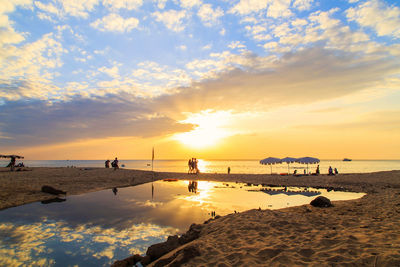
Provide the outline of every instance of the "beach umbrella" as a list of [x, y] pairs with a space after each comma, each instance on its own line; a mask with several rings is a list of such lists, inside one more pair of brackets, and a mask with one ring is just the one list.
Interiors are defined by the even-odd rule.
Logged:
[[316, 164], [320, 162], [321, 161], [317, 158], [311, 157], [300, 157], [302, 158], [297, 158], [295, 162], [303, 164], [307, 164], [307, 174], [308, 172], [308, 165], [311, 164]]
[[272, 165], [280, 163], [282, 163], [281, 159], [273, 157], [269, 157], [267, 158], [266, 158], [262, 160], [260, 160], [260, 164], [266, 165], [270, 165], [271, 169], [271, 175], [272, 173]]
[[288, 175], [290, 172], [289, 164], [291, 163], [294, 163], [296, 160], [296, 158], [290, 157], [286, 157], [281, 159], [282, 162], [286, 162], [288, 166]]

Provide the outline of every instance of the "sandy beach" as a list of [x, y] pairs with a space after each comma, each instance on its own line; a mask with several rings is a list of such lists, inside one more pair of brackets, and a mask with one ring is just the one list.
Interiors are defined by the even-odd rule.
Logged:
[[[191, 179], [234, 182], [245, 182], [259, 184], [297, 186], [328, 187], [356, 192], [366, 192], [365, 196], [358, 200], [333, 202], [334, 207], [326, 208], [317, 208], [310, 205], [306, 205], [279, 210], [252, 210], [220, 217], [200, 226], [201, 231], [198, 238], [170, 252], [149, 265], [152, 266], [278, 266], [306, 265], [311, 266], [400, 266], [400, 171], [358, 174], [346, 174], [335, 176], [305, 176], [299, 177], [271, 175], [233, 174], [201, 174], [195, 177], [184, 173], [154, 173], [154, 180], [173, 178], [180, 179]], [[33, 202], [54, 198], [54, 196], [40, 191], [43, 185], [48, 185], [67, 192], [67, 196], [116, 187], [121, 187], [150, 182], [153, 178], [152, 172], [135, 170], [91, 168], [27, 168], [12, 172], [0, 167], [0, 210]], [[127, 266], [128, 261], [119, 261], [118, 266]]]

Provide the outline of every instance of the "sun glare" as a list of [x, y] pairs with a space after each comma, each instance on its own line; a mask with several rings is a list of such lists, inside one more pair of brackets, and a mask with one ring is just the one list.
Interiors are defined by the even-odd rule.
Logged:
[[196, 114], [188, 114], [188, 118], [179, 122], [184, 123], [190, 123], [196, 125], [195, 129], [191, 131], [174, 135], [173, 139], [178, 141], [185, 145], [198, 149], [205, 148], [215, 145], [222, 139], [231, 135], [228, 130], [223, 128], [227, 123], [230, 116], [230, 112], [223, 111], [219, 111], [215, 112], [211, 110], [207, 110]]

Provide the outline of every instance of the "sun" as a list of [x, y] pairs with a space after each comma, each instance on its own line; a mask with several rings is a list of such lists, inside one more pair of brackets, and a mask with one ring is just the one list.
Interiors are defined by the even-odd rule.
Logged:
[[194, 148], [200, 149], [210, 147], [216, 145], [223, 139], [227, 137], [232, 135], [227, 128], [225, 128], [229, 120], [230, 112], [225, 111], [221, 111], [205, 110], [195, 114], [189, 112], [187, 119], [180, 121], [182, 123], [190, 123], [196, 125], [194, 129], [188, 132], [176, 134], [171, 138], [178, 141], [187, 146]]

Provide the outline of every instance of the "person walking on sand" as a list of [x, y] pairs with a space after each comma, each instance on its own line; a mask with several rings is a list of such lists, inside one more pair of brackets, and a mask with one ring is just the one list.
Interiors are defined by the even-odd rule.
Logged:
[[114, 168], [114, 170], [119, 169], [118, 161], [117, 157], [116, 157], [112, 164], [112, 165]]
[[328, 173], [328, 175], [334, 175], [333, 172], [333, 170], [331, 166], [329, 166]]
[[318, 164], [316, 171], [316, 175], [319, 175], [320, 173], [319, 165]]
[[229, 166], [227, 170], [228, 174], [230, 174], [231, 168]]
[[110, 168], [110, 160], [107, 159], [105, 162], [105, 168]]

